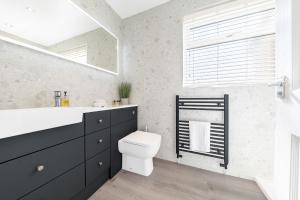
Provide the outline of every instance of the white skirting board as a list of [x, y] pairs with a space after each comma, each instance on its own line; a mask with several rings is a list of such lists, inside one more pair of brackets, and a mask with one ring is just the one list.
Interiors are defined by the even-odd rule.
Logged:
[[273, 187], [272, 181], [267, 180], [257, 177], [256, 176], [255, 181], [268, 200], [276, 200], [275, 195], [275, 191]]

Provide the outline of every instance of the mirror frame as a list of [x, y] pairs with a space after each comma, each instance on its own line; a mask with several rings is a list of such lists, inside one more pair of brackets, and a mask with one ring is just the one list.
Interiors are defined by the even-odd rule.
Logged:
[[77, 9], [84, 14], [93, 21], [101, 28], [102, 28], [114, 37], [117, 41], [117, 70], [116, 72], [108, 70], [107, 69], [86, 63], [75, 61], [73, 60], [56, 53], [25, 43], [26, 42], [21, 42], [10, 38], [8, 37], [0, 36], [0, 40], [20, 46], [33, 50], [50, 55], [56, 57], [75, 63], [79, 64], [101, 71], [114, 75], [119, 75], [119, 68], [120, 64], [119, 53], [119, 39], [115, 34], [110, 31], [93, 17], [79, 6], [75, 3], [70, 0], [67, 0], [69, 3], [73, 5], [75, 9]]

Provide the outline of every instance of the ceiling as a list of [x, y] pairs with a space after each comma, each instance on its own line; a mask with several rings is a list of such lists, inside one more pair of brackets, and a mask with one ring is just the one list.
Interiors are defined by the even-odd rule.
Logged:
[[170, 1], [171, 0], [106, 0], [106, 1], [115, 11], [122, 19], [124, 19], [132, 16], [150, 9]]
[[[36, 0], [0, 0], [0, 33], [2, 32], [10, 34], [19, 38], [27, 40], [45, 47], [51, 46], [60, 42], [98, 28], [100, 26], [97, 24], [78, 9], [74, 7], [74, 5], [70, 3], [70, 0], [50, 0], [46, 1]], [[112, 7], [121, 18], [127, 18], [155, 7], [170, 1], [171, 0], [106, 0], [108, 4]]]
[[84, 13], [83, 13], [67, 0], [50, 0], [46, 1], [36, 0], [0, 0], [0, 30], [16, 36], [47, 47], [73, 37], [90, 31], [100, 27]]

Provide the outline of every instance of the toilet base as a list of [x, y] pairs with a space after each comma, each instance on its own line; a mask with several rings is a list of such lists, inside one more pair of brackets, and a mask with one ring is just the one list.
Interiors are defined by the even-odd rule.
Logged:
[[153, 169], [153, 159], [151, 158], [147, 159], [143, 159], [127, 155], [122, 154], [122, 169], [128, 171], [139, 174], [144, 176], [148, 176], [152, 173]]

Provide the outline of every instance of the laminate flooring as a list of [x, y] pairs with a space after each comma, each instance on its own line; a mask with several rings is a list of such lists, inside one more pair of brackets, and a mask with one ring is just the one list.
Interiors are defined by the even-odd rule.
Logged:
[[154, 171], [149, 177], [145, 177], [132, 173], [124, 171], [120, 171], [114, 178], [108, 181], [99, 189], [94, 194], [89, 200], [267, 200], [258, 187], [255, 182], [211, 172], [171, 162], [158, 159], [154, 159]]

